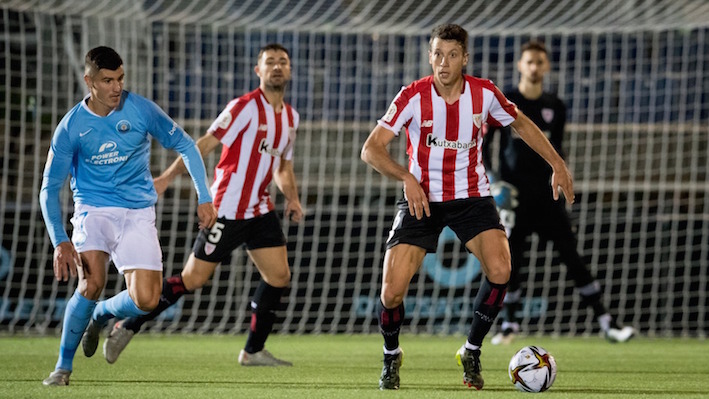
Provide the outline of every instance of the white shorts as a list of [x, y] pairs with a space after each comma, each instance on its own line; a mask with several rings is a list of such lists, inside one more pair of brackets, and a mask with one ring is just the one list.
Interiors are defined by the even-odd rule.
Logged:
[[125, 270], [140, 269], [163, 271], [162, 252], [155, 223], [156, 219], [154, 206], [140, 209], [131, 209], [115, 207], [96, 207], [80, 204], [75, 204], [75, 210], [71, 221], [73, 226], [72, 241], [78, 253], [95, 250], [108, 253], [119, 273], [123, 274]]

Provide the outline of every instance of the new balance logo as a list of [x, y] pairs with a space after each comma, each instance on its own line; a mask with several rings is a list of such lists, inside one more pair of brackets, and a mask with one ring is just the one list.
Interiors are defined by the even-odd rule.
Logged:
[[260, 131], [268, 131], [268, 126], [266, 124], [262, 124], [260, 125], [259, 125], [257, 130]]
[[433, 121], [431, 120], [423, 120], [421, 124], [421, 127], [424, 128], [428, 128], [433, 126]]

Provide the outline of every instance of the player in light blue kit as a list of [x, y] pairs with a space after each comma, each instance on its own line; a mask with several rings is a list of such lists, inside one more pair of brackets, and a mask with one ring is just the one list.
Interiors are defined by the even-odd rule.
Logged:
[[[57, 281], [67, 281], [70, 276], [78, 276], [78, 285], [65, 310], [58, 361], [54, 371], [43, 381], [43, 385], [60, 386], [68, 385], [73, 366], [73, 359], [83, 334], [83, 348], [86, 356], [92, 356], [98, 344], [99, 330], [112, 318], [136, 317], [148, 313], [158, 304], [162, 288], [162, 255], [155, 223], [154, 203], [158, 200], [149, 167], [151, 135], [165, 147], [180, 153], [193, 180], [198, 196], [199, 229], [213, 226], [217, 215], [207, 186], [204, 163], [193, 140], [152, 101], [124, 90], [124, 71], [122, 59], [112, 48], [96, 47], [86, 54], [84, 79], [90, 93], [64, 116], [54, 132], [45, 167], [40, 195], [40, 204], [47, 229], [54, 248], [54, 273]], [[96, 304], [106, 282], [108, 260], [112, 260], [119, 272], [124, 275], [127, 289], [111, 298]], [[70, 241], [64, 226], [59, 197], [60, 191], [70, 173], [74, 204], [72, 241]]]

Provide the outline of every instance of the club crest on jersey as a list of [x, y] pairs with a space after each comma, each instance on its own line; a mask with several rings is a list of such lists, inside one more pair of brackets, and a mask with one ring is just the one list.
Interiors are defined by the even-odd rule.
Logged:
[[554, 110], [549, 108], [542, 108], [541, 113], [542, 117], [546, 123], [551, 123], [554, 117]]
[[211, 243], [205, 243], [204, 248], [204, 250], [207, 255], [211, 255], [214, 251], [216, 249], [216, 245]]
[[480, 129], [482, 125], [482, 114], [473, 114], [473, 120], [474, 126]]
[[386, 113], [383, 117], [382, 120], [385, 122], [389, 123], [392, 121], [398, 110], [396, 104], [392, 102]]
[[259, 152], [262, 153], [268, 154], [276, 158], [280, 157], [281, 153], [280, 152], [277, 148], [273, 148], [267, 141], [266, 138], [262, 139], [259, 145]]
[[117, 123], [116, 128], [116, 130], [120, 133], [125, 133], [131, 130], [131, 123], [127, 120], [121, 120]]

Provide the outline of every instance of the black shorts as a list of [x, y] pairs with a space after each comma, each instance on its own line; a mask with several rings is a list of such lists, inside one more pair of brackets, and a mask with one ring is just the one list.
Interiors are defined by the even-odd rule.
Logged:
[[421, 220], [417, 220], [415, 216], [410, 215], [407, 201], [403, 199], [397, 202], [398, 211], [388, 238], [386, 246], [389, 249], [401, 243], [413, 245], [423, 248], [429, 253], [436, 252], [439, 236], [444, 227], [448, 226], [454, 231], [460, 240], [464, 244], [481, 232], [492, 229], [503, 230], [493, 197], [474, 197], [472, 198], [433, 203], [429, 203], [431, 217], [424, 216]]
[[233, 220], [222, 218], [218, 218], [214, 226], [210, 229], [201, 229], [193, 245], [193, 251], [197, 259], [209, 262], [221, 262], [229, 257], [232, 252], [243, 244], [249, 249], [284, 246], [287, 241], [282, 229], [280, 219], [275, 212], [270, 212], [264, 215], [244, 220]]

